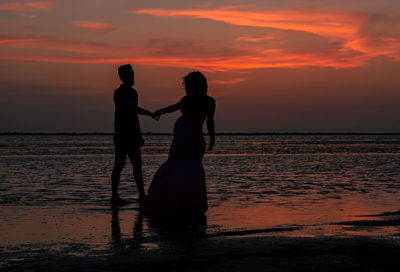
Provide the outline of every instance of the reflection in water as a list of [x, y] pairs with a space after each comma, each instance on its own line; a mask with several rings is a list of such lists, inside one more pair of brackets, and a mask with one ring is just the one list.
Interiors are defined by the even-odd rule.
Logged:
[[122, 246], [121, 237], [121, 233], [118, 215], [119, 210], [117, 207], [113, 207], [112, 210], [111, 230], [112, 232], [112, 245], [115, 247], [120, 247]]
[[141, 247], [143, 232], [143, 215], [140, 211], [136, 217], [133, 228], [133, 238], [125, 241], [122, 237], [119, 218], [119, 207], [112, 207], [112, 213], [111, 226], [112, 238], [111, 245], [115, 248], [139, 248]]
[[136, 217], [133, 230], [133, 237], [134, 241], [137, 241], [137, 247], [140, 247], [142, 241], [143, 233], [143, 215], [139, 210], [139, 212]]
[[[121, 232], [119, 216], [119, 207], [112, 207], [112, 213], [111, 226], [112, 238], [111, 245], [116, 249], [126, 248], [133, 249], [155, 249], [160, 247], [177, 248], [184, 250], [189, 247], [193, 247], [206, 236], [205, 230], [207, 225], [207, 217], [203, 214], [196, 215], [180, 214], [158, 215], [146, 215], [139, 211], [134, 218], [132, 238], [124, 239]], [[146, 232], [144, 232], [144, 226], [146, 226]]]

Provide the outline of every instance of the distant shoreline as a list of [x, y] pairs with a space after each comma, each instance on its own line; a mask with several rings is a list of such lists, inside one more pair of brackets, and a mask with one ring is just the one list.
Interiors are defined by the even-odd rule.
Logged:
[[[342, 136], [351, 135], [357, 136], [368, 135], [382, 135], [382, 136], [386, 135], [390, 136], [391, 135], [400, 135], [400, 132], [373, 133], [368, 133], [350, 132], [346, 133], [330, 132], [268, 132], [262, 133], [256, 132], [246, 133], [236, 132], [238, 133], [232, 132], [234, 133], [216, 133], [216, 135], [223, 136], [263, 136], [274, 135], [278, 136], [291, 135], [297, 135], [301, 136], [308, 135], [344, 135]], [[9, 135], [22, 136], [26, 135], [27, 136], [31, 135], [34, 136], [34, 135], [41, 136], [39, 135], [48, 136], [71, 136], [102, 135], [100, 136], [114, 135], [114, 133], [95, 132], [89, 133], [64, 132], [57, 133], [47, 132], [38, 133], [34, 132], [0, 132], [1, 136]], [[172, 136], [174, 133], [154, 133], [148, 132], [146, 133], [142, 133], [142, 135], [167, 136]]]

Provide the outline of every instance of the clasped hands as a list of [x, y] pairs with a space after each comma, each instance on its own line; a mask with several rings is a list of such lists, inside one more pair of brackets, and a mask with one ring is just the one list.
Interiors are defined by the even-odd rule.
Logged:
[[158, 111], [152, 112], [150, 113], [150, 117], [153, 118], [153, 119], [158, 121], [159, 120], [161, 115], [162, 115], [162, 111], [160, 110], [156, 110]]

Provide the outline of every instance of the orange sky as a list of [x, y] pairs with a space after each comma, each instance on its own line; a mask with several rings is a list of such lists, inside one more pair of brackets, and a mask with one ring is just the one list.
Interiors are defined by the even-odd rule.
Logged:
[[[59, 1], [1, 1], [0, 6], [0, 84], [0, 131], [58, 131], [112, 131], [113, 108], [112, 93], [119, 83], [116, 73], [117, 66], [130, 62], [136, 70], [140, 104], [152, 111], [174, 102], [184, 95], [181, 82], [183, 76], [194, 69], [205, 73], [209, 80], [209, 94], [217, 98], [216, 131], [270, 132], [274, 131], [323, 132], [400, 132], [400, 80], [398, 74], [400, 66], [400, 3], [394, 0], [318, 1], [298, 0], [276, 1], [148, 1], [137, 3], [127, 0], [112, 0]], [[143, 131], [169, 132], [176, 114], [157, 122], [142, 117]]]

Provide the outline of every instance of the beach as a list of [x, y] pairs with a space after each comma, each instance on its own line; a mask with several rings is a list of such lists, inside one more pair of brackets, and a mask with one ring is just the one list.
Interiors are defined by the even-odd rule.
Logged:
[[[400, 208], [399, 189], [400, 136], [323, 136], [222, 136], [218, 139], [215, 152], [205, 155], [204, 162], [207, 178], [209, 209], [204, 217], [155, 218], [140, 213], [130, 165], [125, 168], [121, 184], [121, 196], [130, 203], [117, 209], [109, 206], [110, 174], [113, 162], [111, 136], [84, 136], [0, 136], [0, 165], [2, 182], [0, 186], [0, 266], [2, 271], [154, 271], [158, 270], [181, 271], [397, 271], [399, 250]], [[145, 136], [146, 145], [143, 149], [145, 184], [146, 190], [159, 164], [166, 160], [171, 136]]]
[[[7, 230], [10, 235], [8, 239], [9, 244], [1, 246], [2, 271], [159, 271], [305, 271], [397, 271], [400, 262], [398, 258], [400, 251], [398, 230], [400, 225], [399, 213], [372, 217], [367, 220], [340, 222], [336, 225], [292, 226], [258, 229], [207, 232], [206, 227], [202, 224], [178, 221], [160, 222], [156, 223], [145, 217], [143, 222], [136, 217], [132, 222], [132, 214], [139, 215], [137, 211], [127, 208], [121, 208], [116, 211], [93, 211], [90, 216], [74, 211], [74, 216], [65, 214], [61, 217], [49, 215], [40, 218], [41, 226], [35, 229], [38, 220], [31, 220], [31, 233], [21, 227]], [[330, 235], [319, 234], [326, 228], [337, 230]], [[149, 237], [147, 228], [151, 228], [153, 235]], [[396, 228], [397, 233], [389, 231]]]

